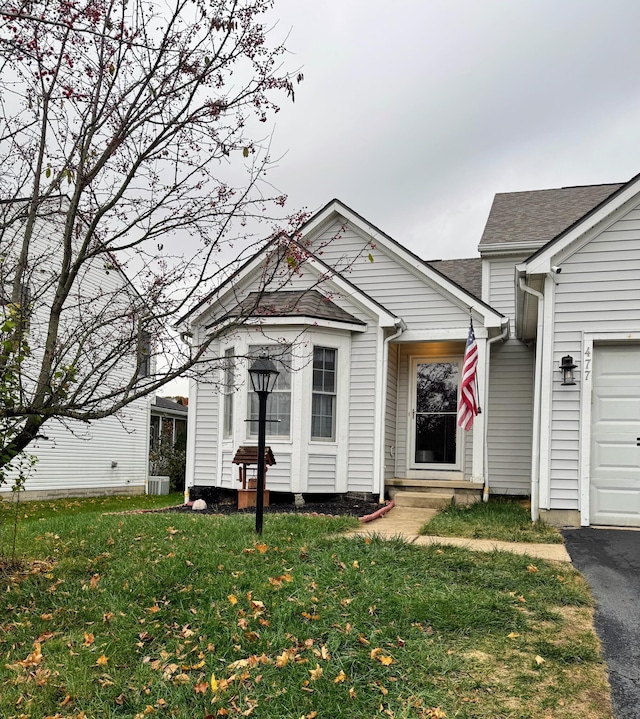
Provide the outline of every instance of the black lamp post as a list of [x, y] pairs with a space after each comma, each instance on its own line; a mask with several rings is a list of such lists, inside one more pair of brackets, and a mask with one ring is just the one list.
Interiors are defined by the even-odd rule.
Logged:
[[262, 352], [249, 369], [250, 378], [254, 392], [258, 395], [259, 402], [258, 423], [258, 448], [256, 511], [256, 534], [262, 534], [264, 499], [265, 471], [266, 421], [266, 411], [267, 397], [273, 391], [279, 373], [274, 364], [269, 358], [267, 352]]

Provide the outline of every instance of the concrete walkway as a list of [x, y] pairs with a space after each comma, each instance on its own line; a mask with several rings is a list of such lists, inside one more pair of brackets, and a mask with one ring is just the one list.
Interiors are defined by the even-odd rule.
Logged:
[[571, 561], [569, 556], [563, 544], [535, 544], [508, 542], [493, 540], [430, 536], [422, 536], [418, 534], [420, 527], [435, 515], [437, 510], [431, 509], [400, 507], [395, 507], [380, 518], [367, 523], [362, 523], [357, 529], [350, 531], [351, 535], [375, 535], [387, 538], [399, 537], [410, 543], [421, 545], [437, 544], [459, 546], [475, 551], [490, 552], [496, 550], [513, 552], [547, 560], [567, 562]]

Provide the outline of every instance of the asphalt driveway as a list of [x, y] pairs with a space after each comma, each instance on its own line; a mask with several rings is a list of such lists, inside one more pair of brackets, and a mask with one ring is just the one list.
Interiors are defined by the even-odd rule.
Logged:
[[562, 531], [567, 549], [575, 566], [586, 578], [596, 601], [595, 627], [602, 644], [604, 658], [609, 668], [613, 708], [617, 719], [640, 719], [640, 531], [582, 528]]

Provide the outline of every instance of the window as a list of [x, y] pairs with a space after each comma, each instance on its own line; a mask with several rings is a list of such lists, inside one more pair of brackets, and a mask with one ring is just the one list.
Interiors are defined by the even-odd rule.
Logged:
[[224, 395], [223, 404], [223, 438], [227, 439], [233, 436], [233, 404], [235, 387], [234, 364], [234, 348], [225, 350], [223, 372], [224, 370], [224, 384], [223, 389]]
[[317, 440], [335, 440], [336, 378], [336, 357], [337, 351], [333, 349], [320, 347], [314, 347], [313, 354], [313, 380], [312, 401], [311, 438]]
[[[289, 437], [290, 433], [291, 413], [291, 355], [290, 351], [279, 346], [249, 346], [249, 365], [260, 355], [261, 351], [266, 351], [276, 366], [279, 373], [274, 390], [267, 398], [267, 424], [266, 429], [267, 435], [274, 437]], [[248, 423], [250, 436], [257, 436], [258, 430], [258, 395], [252, 391], [251, 382], [247, 371], [247, 383], [249, 390], [249, 416], [252, 421]]]
[[140, 330], [138, 337], [137, 378], [140, 379], [148, 377], [151, 375], [151, 333], [146, 330]]

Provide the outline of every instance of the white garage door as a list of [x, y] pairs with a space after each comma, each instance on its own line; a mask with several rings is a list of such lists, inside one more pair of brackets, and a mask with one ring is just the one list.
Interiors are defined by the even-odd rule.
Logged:
[[595, 525], [640, 526], [640, 345], [604, 345], [594, 348], [591, 454], [590, 523]]

